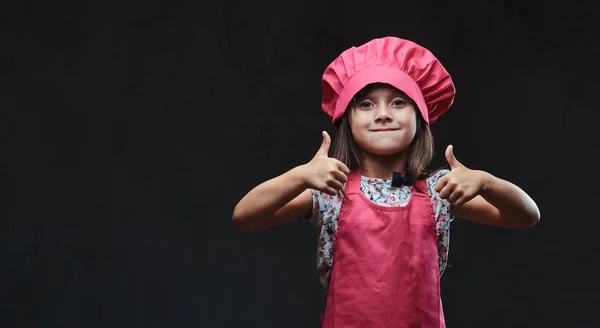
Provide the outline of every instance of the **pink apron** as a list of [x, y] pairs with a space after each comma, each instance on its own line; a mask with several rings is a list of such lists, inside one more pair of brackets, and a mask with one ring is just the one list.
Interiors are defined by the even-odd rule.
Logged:
[[321, 319], [322, 328], [374, 327], [380, 328], [391, 327], [413, 327], [444, 328], [445, 324], [440, 294], [440, 283], [438, 261], [438, 250], [433, 209], [425, 181], [419, 179], [407, 205], [403, 207], [387, 207], [378, 205], [369, 200], [360, 188], [360, 169], [351, 173], [346, 184], [345, 192], [348, 198], [343, 200], [340, 212], [335, 244], [331, 276], [325, 312]]

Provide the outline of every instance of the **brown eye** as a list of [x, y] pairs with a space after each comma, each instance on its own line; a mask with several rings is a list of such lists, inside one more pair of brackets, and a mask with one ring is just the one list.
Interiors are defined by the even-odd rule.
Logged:
[[359, 103], [359, 107], [362, 109], [364, 109], [372, 107], [373, 104], [370, 102], [366, 101]]
[[405, 101], [401, 100], [396, 100], [391, 104], [394, 106], [400, 107], [405, 105], [406, 103]]

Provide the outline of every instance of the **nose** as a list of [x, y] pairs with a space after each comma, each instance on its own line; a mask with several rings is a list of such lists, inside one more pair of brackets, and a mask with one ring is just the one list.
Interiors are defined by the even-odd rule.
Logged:
[[378, 106], [378, 108], [375, 115], [375, 122], [378, 123], [388, 123], [393, 121], [393, 119], [387, 107], [388, 106]]

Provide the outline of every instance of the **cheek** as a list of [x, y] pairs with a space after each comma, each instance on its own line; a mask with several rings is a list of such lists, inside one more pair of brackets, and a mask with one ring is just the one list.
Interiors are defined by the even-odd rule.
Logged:
[[354, 119], [349, 122], [350, 123], [351, 133], [355, 141], [360, 148], [364, 148], [370, 143], [369, 139], [370, 137], [367, 131], [369, 127], [369, 121], [364, 120], [359, 117], [355, 117]]
[[413, 118], [410, 123], [409, 125], [410, 127], [409, 129], [412, 136], [414, 137], [415, 133], [416, 135], [417, 126], [417, 122], [416, 118]]
[[351, 115], [349, 115], [349, 125], [353, 132], [357, 132], [362, 133], [360, 132], [368, 128], [369, 126], [371, 121], [371, 117], [367, 116], [366, 113], [351, 113]]
[[416, 134], [417, 130], [417, 118], [414, 112], [408, 112], [406, 113], [400, 117], [398, 117], [398, 119], [401, 123], [403, 125], [404, 131], [404, 136], [403, 138], [405, 142], [410, 143], [414, 138]]
[[407, 130], [412, 131], [416, 131], [417, 121], [416, 113], [413, 111], [406, 111], [401, 114], [397, 117], [398, 121], [402, 123], [402, 124]]

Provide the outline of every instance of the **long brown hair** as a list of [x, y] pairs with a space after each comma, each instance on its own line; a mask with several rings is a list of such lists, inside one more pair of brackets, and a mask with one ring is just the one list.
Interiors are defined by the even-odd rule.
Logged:
[[[357, 93], [350, 102], [341, 120], [335, 125], [336, 133], [335, 141], [333, 143], [331, 156], [341, 161], [352, 171], [360, 168], [362, 153], [355, 141], [352, 135], [348, 116], [349, 111], [356, 107], [359, 100], [369, 93], [380, 87], [380, 84], [370, 84]], [[432, 175], [428, 167], [433, 157], [434, 151], [434, 143], [432, 134], [428, 124], [424, 120], [420, 112], [417, 112], [417, 123], [415, 136], [409, 147], [407, 159], [407, 172], [410, 173], [408, 177], [411, 184], [415, 185], [416, 180], [422, 179]], [[413, 106], [418, 110], [413, 101]]]

